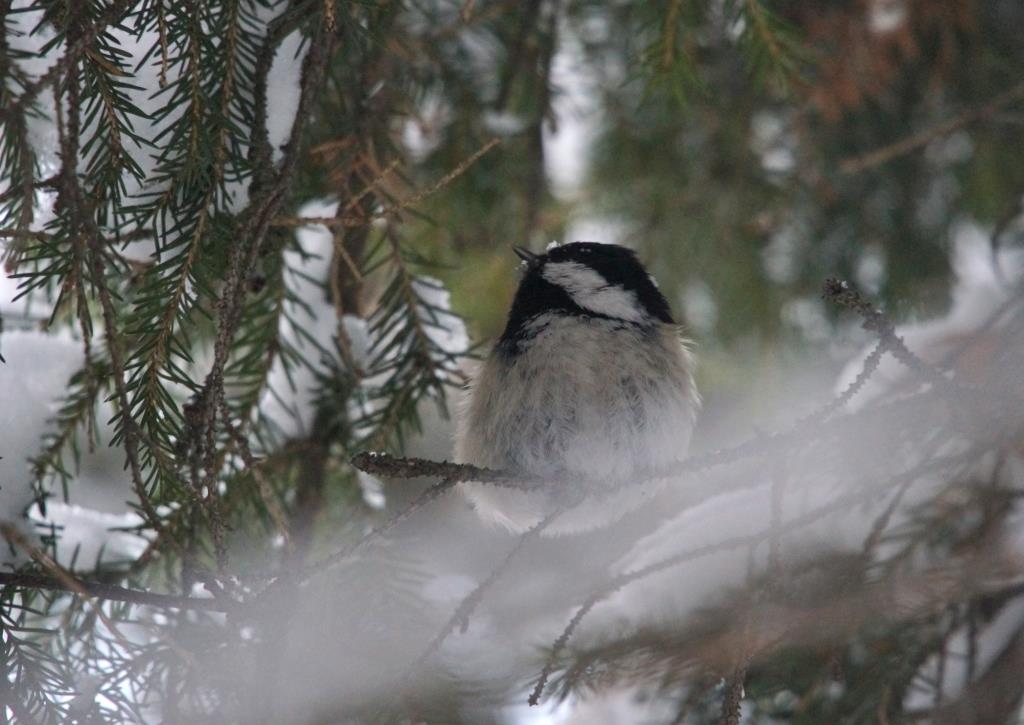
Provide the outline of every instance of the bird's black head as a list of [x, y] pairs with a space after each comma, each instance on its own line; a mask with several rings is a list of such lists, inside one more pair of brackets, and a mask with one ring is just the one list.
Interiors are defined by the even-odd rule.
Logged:
[[552, 248], [546, 254], [536, 255], [518, 248], [517, 253], [526, 263], [526, 270], [512, 304], [507, 325], [498, 347], [507, 352], [516, 352], [521, 342], [533, 335], [530, 323], [545, 313], [611, 320], [652, 329], [656, 323], [674, 324], [667, 301], [632, 250], [621, 246], [588, 242], [577, 242]]

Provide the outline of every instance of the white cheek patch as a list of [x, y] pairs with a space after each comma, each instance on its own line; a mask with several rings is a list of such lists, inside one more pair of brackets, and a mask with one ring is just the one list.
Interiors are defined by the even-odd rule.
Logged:
[[635, 293], [609, 283], [598, 273], [585, 265], [575, 262], [545, 263], [542, 275], [547, 281], [560, 287], [566, 291], [577, 305], [587, 310], [610, 317], [632, 322], [643, 322], [647, 317], [638, 302]]

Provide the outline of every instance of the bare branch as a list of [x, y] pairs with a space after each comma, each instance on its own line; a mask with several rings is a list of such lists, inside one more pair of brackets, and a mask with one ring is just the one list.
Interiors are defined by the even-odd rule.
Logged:
[[101, 607], [71, 573], [66, 570], [49, 556], [31, 543], [13, 524], [0, 520], [0, 533], [11, 547], [15, 546], [23, 550], [34, 561], [45, 570], [50, 572], [55, 580], [66, 590], [73, 592], [84, 599], [111, 633], [124, 643], [128, 641], [113, 622], [108, 617]]
[[379, 477], [404, 479], [422, 477], [444, 478], [454, 483], [468, 481], [487, 483], [504, 484], [518, 488], [538, 488], [547, 481], [529, 476], [479, 467], [469, 464], [461, 464], [444, 461], [438, 462], [416, 457], [408, 458], [398, 457], [382, 452], [360, 452], [351, 459], [352, 465], [363, 472]]
[[726, 684], [726, 689], [723, 699], [719, 721], [719, 725], [739, 725], [742, 712], [742, 702], [747, 669], [746, 666], [739, 666], [732, 674]]
[[141, 605], [160, 607], [209, 611], [229, 611], [233, 605], [222, 598], [208, 599], [162, 594], [116, 586], [104, 583], [87, 581], [75, 578], [70, 581], [63, 578], [12, 572], [0, 572], [0, 586], [70, 592], [76, 595], [112, 601], [118, 601]]
[[883, 313], [868, 302], [847, 282], [834, 278], [828, 278], [824, 285], [823, 295], [826, 300], [855, 311], [864, 319], [864, 328], [878, 334], [881, 342], [887, 351], [891, 352], [896, 359], [920, 377], [922, 381], [934, 384], [941, 389], [955, 387], [953, 382], [909, 350], [901, 338], [896, 335], [894, 324]]
[[[396, 216], [406, 209], [414, 206], [443, 188], [463, 174], [483, 156], [500, 143], [501, 139], [493, 138], [432, 185], [369, 217], [358, 215], [349, 216], [342, 214], [331, 217], [279, 217], [270, 222], [273, 227], [294, 227], [320, 225], [330, 228], [341, 227], [362, 227], [378, 220], [385, 220]], [[363, 193], [367, 193], [378, 181], [373, 181]]]
[[414, 663], [411, 670], [415, 670], [437, 652], [445, 640], [458, 628], [464, 633], [468, 628], [470, 616], [481, 603], [485, 594], [508, 568], [512, 561], [528, 543], [538, 538], [543, 531], [560, 515], [568, 509], [560, 507], [519, 536], [515, 544], [502, 560], [491, 572], [470, 594], [466, 596], [438, 634], [434, 637]]
[[302, 584], [317, 575], [322, 574], [330, 568], [350, 559], [371, 543], [377, 540], [453, 487], [456, 481], [447, 478], [430, 487], [405, 508], [377, 527], [371, 530], [352, 543], [296, 572], [286, 572], [270, 583], [259, 596], [261, 600], [280, 593], [291, 586]]
[[913, 152], [927, 145], [933, 141], [980, 120], [990, 117], [1006, 106], [1024, 98], [1024, 83], [1020, 83], [1000, 94], [979, 108], [967, 110], [952, 118], [932, 127], [903, 138], [893, 143], [859, 156], [844, 159], [840, 162], [839, 169], [844, 174], [854, 174], [880, 166], [896, 158]]

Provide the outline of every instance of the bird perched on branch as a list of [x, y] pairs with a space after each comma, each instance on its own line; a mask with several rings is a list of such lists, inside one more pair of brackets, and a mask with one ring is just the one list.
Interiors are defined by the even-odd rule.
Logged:
[[516, 531], [529, 528], [561, 506], [565, 508], [546, 529], [546, 533], [570, 533], [609, 524], [655, 491], [656, 484], [644, 481], [648, 474], [685, 457], [700, 401], [692, 377], [693, 359], [665, 299], [632, 250], [616, 245], [579, 242], [555, 247], [540, 255], [516, 247], [525, 269], [500, 340], [473, 379], [458, 423], [455, 454], [458, 461], [558, 481], [535, 491], [518, 490], [471, 483], [462, 485], [481, 516]]

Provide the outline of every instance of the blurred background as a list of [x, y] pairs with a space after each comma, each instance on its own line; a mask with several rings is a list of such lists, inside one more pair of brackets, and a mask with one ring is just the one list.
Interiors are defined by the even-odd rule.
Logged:
[[[451, 268], [437, 273], [452, 290], [454, 309], [466, 318], [474, 340], [496, 337], [516, 282], [507, 248], [514, 243], [541, 248], [551, 241], [592, 240], [625, 244], [640, 250], [700, 351], [700, 387], [711, 402], [749, 396], [750, 365], [781, 369], [808, 350], [828, 353], [848, 340], [835, 335], [836, 314], [820, 300], [821, 283], [828, 275], [850, 279], [903, 322], [942, 316], [951, 307], [953, 252], [959, 235], [987, 236], [993, 249], [1018, 244], [1024, 182], [1021, 73], [1024, 8], [1010, 0], [864, 0], [853, 2], [538, 2], [462, 4], [471, 22], [451, 36], [439, 30], [429, 45], [410, 48], [406, 71], [425, 82], [401, 138], [426, 179], [445, 173], [493, 136], [504, 142], [422, 207], [429, 219], [406, 227], [418, 250]], [[456, 5], [438, 5], [422, 21], [435, 31], [454, 21]]]

